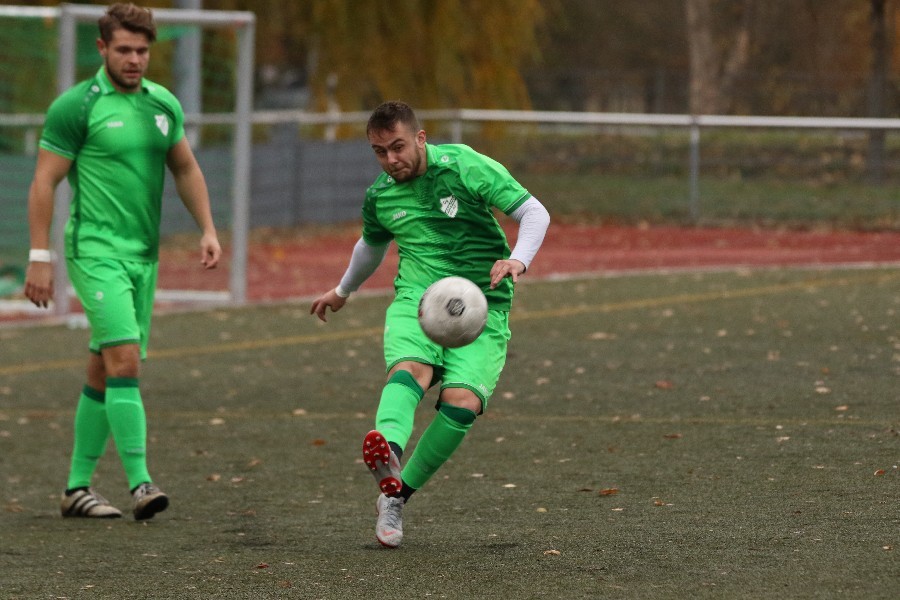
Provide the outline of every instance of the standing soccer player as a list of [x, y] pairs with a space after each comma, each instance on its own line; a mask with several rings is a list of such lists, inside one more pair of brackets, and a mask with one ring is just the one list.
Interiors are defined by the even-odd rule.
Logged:
[[[430, 145], [412, 109], [403, 102], [387, 102], [375, 109], [367, 124], [367, 138], [384, 172], [367, 191], [362, 211], [363, 229], [339, 285], [313, 301], [310, 312], [325, 322], [327, 307], [336, 313], [381, 263], [392, 240], [397, 244], [400, 260], [395, 285], [395, 297], [386, 313], [383, 344], [388, 376], [375, 416], [375, 427], [363, 440], [363, 460], [373, 473], [381, 491], [377, 499], [376, 537], [383, 546], [396, 547], [402, 542], [402, 509], [415, 491], [421, 488], [454, 453], [478, 416], [486, 409], [505, 362], [510, 331], [507, 323], [515, 283], [526, 270], [541, 245], [550, 220], [545, 207], [522, 187], [501, 164], [463, 145]], [[475, 282], [486, 294], [490, 310], [484, 332], [471, 344], [457, 349], [444, 349], [427, 338], [417, 322], [418, 303], [427, 286], [446, 276], [462, 276]], [[413, 430], [414, 413], [426, 390], [441, 381], [437, 411], [402, 470], [400, 462]], [[495, 208], [519, 222], [517, 242], [512, 253], [493, 212]]]
[[79, 398], [74, 421], [74, 441], [68, 483], [60, 504], [63, 517], [116, 518], [123, 514], [89, 486], [111, 432], [131, 491], [133, 517], [138, 520], [149, 519], [169, 505], [168, 497], [151, 481], [146, 458], [147, 425], [139, 384], [139, 365], [146, 355], [157, 277], [162, 193], [166, 166], [172, 172], [180, 197], [201, 230], [201, 266], [215, 269], [222, 253], [213, 222], [206, 182], [184, 134], [184, 113], [179, 103], [168, 90], [143, 78], [157, 30], [150, 10], [119, 2], [110, 6], [98, 23], [100, 36], [96, 45], [104, 63], [93, 78], [77, 84], [54, 101], [48, 111], [28, 200], [31, 247], [24, 294], [37, 306], [46, 307], [54, 293], [50, 235], [55, 189], [66, 175], [73, 191], [71, 211], [65, 230], [65, 259], [68, 273], [91, 327], [86, 383]]

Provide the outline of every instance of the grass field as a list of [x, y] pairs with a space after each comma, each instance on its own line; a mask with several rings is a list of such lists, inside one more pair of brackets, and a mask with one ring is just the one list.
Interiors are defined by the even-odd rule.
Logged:
[[[61, 327], [0, 328], [0, 598], [774, 598], [895, 598], [900, 580], [900, 331], [900, 274], [896, 269], [866, 270], [772, 270], [668, 274], [524, 283], [517, 292], [509, 359], [497, 393], [455, 457], [407, 506], [403, 547], [382, 550], [373, 536], [375, 485], [359, 458], [359, 441], [371, 426], [382, 379], [380, 324], [387, 297], [360, 296], [324, 326], [308, 315], [304, 303], [158, 316], [141, 383], [149, 419], [151, 472], [172, 498], [171, 508], [150, 522], [62, 520], [57, 497], [65, 481], [75, 397], [81, 386], [86, 331]], [[113, 447], [109, 449], [95, 484], [114, 504], [127, 508], [127, 490]], [[430, 414], [433, 392], [424, 400], [416, 433]]]

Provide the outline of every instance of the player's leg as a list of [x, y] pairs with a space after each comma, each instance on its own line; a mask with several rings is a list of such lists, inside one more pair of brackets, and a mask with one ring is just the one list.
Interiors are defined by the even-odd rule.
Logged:
[[384, 338], [385, 361], [388, 368], [388, 380], [382, 391], [375, 419], [376, 429], [367, 434], [363, 443], [363, 460], [374, 474], [382, 492], [377, 501], [376, 537], [384, 546], [397, 547], [402, 539], [402, 510], [405, 500], [397, 496], [402, 488], [400, 459], [412, 433], [415, 411], [426, 390], [432, 383], [435, 371], [433, 365], [439, 362], [439, 350], [422, 333], [417, 320], [417, 299], [397, 297], [387, 309]]
[[406, 361], [394, 366], [390, 372], [387, 383], [383, 389], [376, 414], [375, 422], [376, 428], [367, 434], [363, 443], [363, 458], [365, 463], [372, 471], [382, 492], [390, 497], [399, 493], [401, 486], [400, 459], [412, 433], [415, 411], [424, 394], [424, 389], [418, 380], [429, 381], [433, 370], [430, 366]]
[[415, 411], [427, 388], [431, 385], [435, 370], [432, 364], [437, 360], [438, 352], [422, 333], [417, 320], [417, 303], [413, 298], [397, 297], [386, 312], [384, 339], [385, 360], [388, 367], [388, 379], [381, 393], [375, 419], [375, 429], [367, 434], [363, 442], [363, 460], [374, 474], [382, 492], [390, 496], [400, 492], [400, 460], [413, 430]]
[[106, 383], [107, 411], [110, 426], [117, 450], [127, 478], [129, 489], [133, 491], [143, 483], [149, 483], [151, 479], [147, 466], [146, 451], [147, 431], [145, 411], [139, 387], [139, 345], [134, 343], [106, 347], [102, 351], [107, 372]]
[[86, 375], [87, 380], [77, 405], [74, 423], [73, 448], [67, 485], [61, 501], [61, 511], [64, 516], [103, 517], [119, 517], [121, 513], [89, 487], [100, 457], [105, 453], [110, 432], [105, 393], [105, 371], [94, 333], [103, 318], [102, 303], [104, 291], [94, 274], [104, 269], [95, 267], [93, 260], [67, 259], [67, 268], [71, 282], [84, 308], [91, 330], [90, 353]]
[[490, 310], [486, 329], [479, 338], [470, 345], [445, 351], [441, 389], [436, 415], [423, 433], [402, 472], [404, 486], [400, 494], [407, 500], [415, 491], [423, 486], [454, 453], [470, 430], [478, 415], [484, 411], [497, 383], [506, 359], [507, 344], [510, 336], [507, 312]]
[[67, 492], [90, 487], [93, 476], [100, 459], [106, 451], [110, 431], [106, 413], [105, 392], [86, 383], [79, 397], [74, 419], [73, 446], [67, 488]]
[[92, 478], [98, 463], [107, 448], [110, 430], [107, 418], [103, 380], [97, 376], [102, 372], [102, 361], [99, 355], [91, 353], [87, 371], [87, 382], [79, 398], [74, 420], [74, 440], [67, 487], [61, 499], [61, 512], [64, 517], [120, 518], [122, 513], [98, 493], [90, 488]]
[[[136, 373], [134, 381], [128, 381], [128, 372], [126, 368], [124, 381], [120, 381], [123, 399], [127, 398], [131, 403], [132, 428], [127, 435], [140, 435], [143, 439], [143, 454], [137, 453], [132, 463], [126, 469], [132, 496], [132, 513], [136, 520], [148, 519], [167, 508], [169, 503], [168, 497], [151, 479], [148, 468], [146, 447], [147, 431], [146, 416]], [[139, 335], [139, 352], [137, 365], [146, 358], [158, 272], [158, 263], [127, 262], [123, 264], [133, 286], [132, 293], [134, 312], [134, 319]], [[135, 354], [129, 354], [128, 361], [133, 364]], [[120, 456], [124, 466], [126, 459], [120, 450]], [[107, 395], [112, 387], [108, 378]]]

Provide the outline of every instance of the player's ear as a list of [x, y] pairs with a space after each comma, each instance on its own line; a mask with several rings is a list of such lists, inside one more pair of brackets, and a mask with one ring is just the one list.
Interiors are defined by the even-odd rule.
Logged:
[[426, 132], [423, 130], [419, 130], [416, 135], [416, 139], [417, 143], [420, 147], [424, 147], [424, 145], [426, 141]]
[[102, 55], [100, 56], [105, 56], [106, 48], [106, 44], [102, 38], [97, 38], [96, 41], [96, 45], [98, 52]]

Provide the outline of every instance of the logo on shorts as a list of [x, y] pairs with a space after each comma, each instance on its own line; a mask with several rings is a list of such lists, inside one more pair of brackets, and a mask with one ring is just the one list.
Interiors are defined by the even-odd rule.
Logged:
[[453, 218], [457, 215], [459, 206], [458, 201], [455, 196], [451, 195], [440, 199], [440, 210], [451, 218]]
[[155, 119], [156, 125], [163, 135], [167, 137], [169, 130], [169, 122], [166, 116], [162, 114], [158, 115], [155, 115]]

